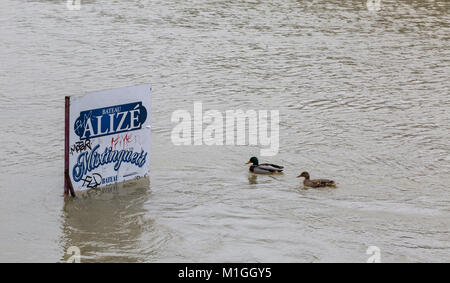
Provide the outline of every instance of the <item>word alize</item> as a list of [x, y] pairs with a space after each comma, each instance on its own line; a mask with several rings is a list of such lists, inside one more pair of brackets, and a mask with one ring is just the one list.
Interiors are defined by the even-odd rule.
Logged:
[[142, 104], [142, 102], [136, 102], [125, 104], [89, 110], [80, 112], [80, 116], [76, 120], [74, 124], [74, 130], [81, 140], [89, 139], [126, 132], [128, 132], [141, 129], [143, 124], [146, 120], [147, 116], [147, 110]]

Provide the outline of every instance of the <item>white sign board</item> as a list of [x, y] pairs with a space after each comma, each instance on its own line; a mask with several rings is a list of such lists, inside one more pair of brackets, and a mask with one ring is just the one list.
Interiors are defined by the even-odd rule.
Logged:
[[66, 97], [66, 131], [65, 168], [68, 172], [75, 192], [83, 191], [148, 176], [150, 168], [151, 100], [151, 85], [140, 85], [117, 89], [94, 92], [81, 96]]

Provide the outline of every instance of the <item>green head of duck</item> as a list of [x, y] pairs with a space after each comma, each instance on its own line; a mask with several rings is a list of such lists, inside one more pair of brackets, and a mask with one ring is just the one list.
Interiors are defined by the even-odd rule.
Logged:
[[245, 164], [249, 164], [252, 163], [254, 165], [259, 165], [259, 161], [257, 157], [251, 157], [250, 160]]

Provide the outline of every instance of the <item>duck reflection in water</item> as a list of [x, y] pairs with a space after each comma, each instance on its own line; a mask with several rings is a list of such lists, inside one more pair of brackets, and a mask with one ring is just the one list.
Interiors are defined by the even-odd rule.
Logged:
[[249, 174], [248, 178], [249, 184], [253, 185], [258, 184], [257, 176], [258, 178], [258, 176], [254, 174]]

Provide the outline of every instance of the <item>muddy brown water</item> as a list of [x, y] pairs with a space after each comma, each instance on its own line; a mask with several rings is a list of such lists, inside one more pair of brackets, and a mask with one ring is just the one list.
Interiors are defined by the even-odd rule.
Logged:
[[[381, 1], [380, 11], [370, 11], [363, 1], [92, 1], [83, 1], [80, 11], [67, 10], [65, 1], [45, 1], [3, 0], [0, 10], [0, 261], [53, 262], [66, 261], [68, 246], [80, 247], [82, 261], [163, 262], [171, 261], [318, 262], [366, 262], [368, 246], [379, 246], [383, 262], [419, 262], [450, 261], [450, 182], [449, 1]], [[65, 203], [62, 194], [64, 96], [142, 83], [153, 83], [151, 187], [140, 186], [90, 199]], [[251, 176], [243, 164], [260, 150], [254, 146], [174, 146], [171, 141], [171, 114], [178, 109], [193, 111], [194, 101], [202, 101], [204, 110], [271, 109], [280, 111], [280, 150], [278, 155], [259, 159], [286, 166], [285, 174], [280, 176]], [[314, 177], [332, 178], [338, 182], [338, 189], [305, 190], [296, 176], [305, 169]]]

